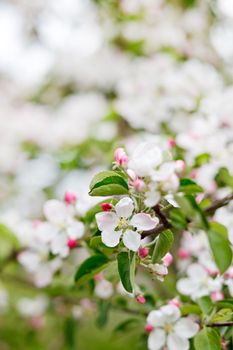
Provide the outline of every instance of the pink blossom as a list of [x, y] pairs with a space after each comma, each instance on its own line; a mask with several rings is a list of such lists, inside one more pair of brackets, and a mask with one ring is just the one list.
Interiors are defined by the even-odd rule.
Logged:
[[164, 264], [164, 265], [168, 267], [169, 266], [173, 263], [173, 259], [174, 260], [172, 255], [169, 253], [167, 253], [163, 258], [162, 260]]
[[153, 331], [154, 330], [154, 326], [150, 324], [147, 324], [144, 329], [145, 331], [145, 332], [149, 333]]
[[139, 257], [143, 259], [144, 258], [148, 256], [149, 252], [149, 248], [145, 247], [141, 247], [140, 249], [139, 247], [138, 253]]
[[75, 204], [77, 200], [77, 197], [75, 193], [67, 191], [64, 196], [64, 201], [68, 204]]
[[111, 210], [112, 209], [112, 205], [111, 204], [106, 202], [107, 203], [102, 203], [101, 206], [102, 210], [106, 212]]
[[140, 304], [145, 304], [146, 302], [146, 300], [144, 296], [140, 294], [136, 296], [136, 301]]
[[77, 240], [73, 239], [69, 239], [67, 243], [67, 246], [71, 249], [72, 249], [76, 248], [78, 244]]
[[189, 258], [190, 254], [189, 253], [186, 249], [182, 248], [181, 247], [178, 251], [177, 256], [178, 254], [178, 256], [181, 260], [185, 260]]
[[122, 166], [126, 164], [128, 161], [128, 157], [123, 148], [117, 148], [115, 151], [114, 155], [114, 159], [118, 164]]

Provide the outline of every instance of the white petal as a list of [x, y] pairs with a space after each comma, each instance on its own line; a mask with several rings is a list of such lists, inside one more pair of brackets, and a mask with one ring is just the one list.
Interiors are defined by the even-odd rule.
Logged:
[[155, 329], [154, 331], [149, 334], [148, 341], [148, 349], [151, 350], [158, 350], [162, 348], [165, 344], [166, 336], [164, 330], [160, 329]]
[[167, 340], [168, 350], [189, 350], [189, 341], [187, 339], [180, 337], [174, 333], [170, 333], [172, 334], [169, 334]]
[[50, 200], [46, 202], [44, 206], [44, 214], [48, 221], [49, 221], [55, 224], [62, 224], [66, 220], [68, 216], [68, 212], [67, 208], [65, 204], [57, 200]]
[[136, 252], [139, 248], [141, 243], [141, 236], [137, 232], [129, 230], [127, 230], [123, 235], [123, 242], [126, 247], [131, 250]]
[[84, 224], [81, 222], [76, 221], [72, 221], [69, 227], [68, 226], [67, 235], [72, 239], [77, 239], [82, 237], [84, 233]]
[[159, 170], [154, 172], [153, 175], [152, 179], [155, 181], [164, 181], [168, 179], [175, 171], [175, 163], [173, 162], [167, 162], [165, 163], [164, 163], [160, 166]]
[[132, 199], [128, 197], [125, 197], [119, 201], [116, 205], [115, 207], [116, 213], [118, 217], [129, 218], [132, 214], [134, 209], [134, 205]]
[[177, 321], [180, 317], [181, 316], [181, 312], [180, 312], [179, 308], [173, 305], [167, 305], [160, 308], [161, 312], [166, 316], [167, 320], [168, 321], [173, 322]]
[[44, 222], [40, 224], [39, 225], [35, 230], [35, 234], [38, 239], [42, 242], [47, 243], [51, 242], [52, 239], [58, 234], [58, 230], [57, 227], [48, 222]]
[[186, 318], [182, 318], [179, 320], [177, 322], [174, 328], [176, 334], [184, 338], [190, 338], [192, 337], [198, 332], [199, 328], [198, 324], [196, 323], [191, 319], [187, 317]]
[[112, 212], [101, 212], [96, 214], [96, 219], [97, 225], [100, 231], [113, 231], [117, 226], [118, 222], [118, 218], [116, 214]]
[[134, 215], [130, 223], [140, 231], [149, 230], [153, 229], [158, 225], [159, 221], [160, 220], [156, 217], [152, 218], [149, 214], [141, 213], [139, 213]]
[[199, 287], [199, 284], [198, 284], [191, 279], [187, 278], [182, 278], [177, 282], [177, 286], [176, 286], [178, 291], [182, 294], [187, 295], [191, 295], [197, 291]]
[[187, 270], [187, 275], [191, 277], [191, 279], [200, 281], [201, 280], [205, 279], [208, 275], [207, 271], [200, 265], [196, 263], [194, 263], [189, 266]]
[[163, 326], [161, 327], [163, 327], [166, 321], [166, 316], [159, 310], [155, 310], [150, 312], [147, 318], [147, 323], [153, 325], [155, 327]]
[[146, 200], [145, 198], [144, 202], [147, 207], [152, 207], [156, 205], [160, 200], [161, 196], [159, 192], [157, 191], [149, 191], [145, 194], [146, 196]]
[[121, 237], [122, 233], [121, 231], [103, 231], [101, 234], [102, 241], [106, 246], [110, 247], [114, 247], [118, 245]]
[[68, 247], [67, 246], [67, 239], [66, 235], [62, 233], [63, 234], [59, 234], [52, 240], [51, 245], [51, 250], [53, 254], [59, 254], [63, 257], [65, 257], [68, 255], [69, 251]]

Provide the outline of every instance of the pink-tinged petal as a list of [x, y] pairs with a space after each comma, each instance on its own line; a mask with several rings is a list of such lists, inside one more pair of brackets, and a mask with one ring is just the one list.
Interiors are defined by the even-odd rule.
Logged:
[[163, 327], [167, 320], [165, 315], [159, 310], [155, 310], [150, 312], [147, 318], [147, 323], [152, 325], [156, 328], [157, 327]]
[[181, 337], [174, 333], [172, 333], [168, 335], [167, 342], [168, 350], [189, 350], [189, 341], [186, 339]]
[[159, 350], [165, 345], [166, 337], [165, 331], [162, 329], [156, 329], [150, 333], [148, 339], [148, 349], [151, 350]]
[[100, 231], [113, 231], [117, 226], [119, 220], [116, 214], [112, 212], [101, 212], [96, 214], [96, 219], [97, 225]]
[[67, 230], [67, 234], [70, 239], [77, 239], [81, 238], [84, 234], [84, 229], [85, 231], [84, 224], [82, 222], [74, 221], [72, 221]]
[[141, 244], [141, 236], [137, 232], [129, 230], [127, 230], [123, 235], [123, 242], [124, 244], [128, 249], [137, 252]]
[[132, 214], [134, 209], [134, 205], [132, 199], [128, 197], [124, 197], [117, 203], [115, 207], [116, 213], [118, 217], [129, 218]]
[[167, 320], [167, 321], [171, 322], [175, 322], [176, 321], [181, 317], [181, 313], [179, 308], [173, 305], [167, 305], [160, 308], [161, 312], [166, 316]]
[[114, 247], [118, 245], [121, 237], [122, 233], [121, 231], [103, 231], [101, 234], [102, 241], [106, 246], [110, 247]]
[[64, 203], [57, 200], [50, 200], [46, 202], [44, 206], [44, 214], [48, 221], [52, 222], [50, 223], [59, 224], [57, 225], [64, 223], [68, 216], [68, 211], [66, 206]]
[[174, 328], [175, 333], [181, 337], [186, 338], [191, 338], [198, 332], [199, 328], [198, 324], [196, 323], [191, 319], [187, 317], [186, 318], [182, 318], [179, 320], [177, 322]]
[[130, 223], [140, 231], [145, 231], [153, 229], [158, 225], [159, 221], [159, 220], [157, 217], [153, 218], [148, 214], [143, 213], [139, 213], [134, 215]]

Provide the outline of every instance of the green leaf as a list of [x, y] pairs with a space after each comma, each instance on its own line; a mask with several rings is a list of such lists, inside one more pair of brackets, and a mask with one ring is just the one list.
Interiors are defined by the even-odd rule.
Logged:
[[208, 153], [203, 153], [195, 157], [195, 162], [194, 167], [199, 167], [207, 163], [209, 163], [209, 162], [211, 158], [210, 154]]
[[120, 195], [127, 194], [128, 192], [128, 185], [126, 180], [123, 176], [116, 172], [112, 171], [103, 171], [96, 175], [91, 182], [90, 186], [90, 190], [89, 194], [92, 196], [103, 196]]
[[90, 257], [81, 264], [75, 275], [75, 281], [79, 283], [81, 283], [87, 281], [93, 277], [96, 274], [108, 266], [109, 260], [106, 256], [99, 254]]
[[100, 328], [104, 327], [106, 324], [108, 320], [108, 315], [110, 310], [111, 304], [109, 302], [102, 300], [101, 300], [98, 305], [98, 310], [99, 314], [96, 321], [96, 325]]
[[220, 336], [218, 332], [215, 329], [207, 327], [205, 327], [195, 336], [194, 341], [194, 345], [196, 350], [221, 350]]
[[180, 310], [182, 315], [182, 316], [186, 316], [191, 314], [195, 314], [200, 315], [202, 313], [200, 307], [198, 305], [194, 304], [188, 304], [181, 306]]
[[208, 233], [208, 238], [213, 255], [216, 263], [221, 273], [224, 273], [228, 268], [231, 264], [232, 260], [232, 252], [229, 240], [228, 241], [228, 236], [227, 229], [223, 225], [216, 222], [212, 222], [210, 225], [210, 228], [207, 233]]
[[224, 308], [220, 310], [212, 317], [211, 322], [212, 323], [218, 323], [232, 321], [233, 317], [233, 312], [231, 308]]
[[179, 192], [188, 193], [186, 194], [191, 194], [196, 193], [203, 192], [203, 189], [192, 180], [188, 178], [184, 178], [180, 180], [180, 186], [178, 190]]
[[160, 262], [160, 261], [166, 254], [170, 249], [173, 243], [174, 239], [172, 231], [168, 229], [169, 230], [164, 231], [161, 233], [160, 234], [157, 241], [156, 242], [152, 257], [152, 263]]
[[223, 187], [227, 186], [233, 189], [233, 176], [230, 174], [228, 169], [226, 168], [221, 168], [215, 178], [216, 181], [219, 186], [219, 187]]
[[139, 319], [135, 318], [131, 318], [126, 320], [125, 320], [121, 322], [121, 323], [117, 325], [113, 331], [115, 333], [125, 332], [131, 330], [136, 327], [139, 322]]
[[133, 288], [131, 278], [131, 261], [130, 256], [128, 252], [122, 252], [120, 253], [119, 253], [117, 258], [118, 264], [118, 270], [122, 284], [126, 291], [130, 293], [134, 292], [133, 291]]
[[210, 297], [208, 296], [204, 296], [202, 297], [197, 301], [204, 315], [210, 315], [213, 310], [213, 305]]

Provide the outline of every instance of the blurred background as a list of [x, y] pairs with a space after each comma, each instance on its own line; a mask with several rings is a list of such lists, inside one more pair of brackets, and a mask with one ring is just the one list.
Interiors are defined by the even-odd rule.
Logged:
[[[181, 133], [194, 125], [192, 114], [199, 108], [201, 98], [205, 100], [200, 112], [205, 114], [214, 109], [220, 119], [224, 108], [226, 119], [220, 121], [232, 125], [233, 33], [233, 2], [229, 0], [155, 0], [0, 0], [0, 226], [0, 350], [67, 350], [71, 349], [90, 350], [107, 349], [111, 350], [146, 349], [145, 342], [134, 328], [125, 334], [113, 330], [124, 317], [121, 312], [111, 311], [109, 327], [103, 329], [94, 316], [96, 305], [92, 305], [81, 290], [82, 308], [59, 302], [63, 294], [58, 282], [50, 286], [53, 276], [71, 286], [74, 268], [87, 256], [85, 251], [80, 252], [77, 258], [74, 253], [62, 267], [60, 262], [47, 273], [49, 268], [43, 260], [43, 270], [25, 279], [27, 270], [21, 260], [19, 268], [7, 258], [15, 255], [19, 245], [31, 249], [32, 239], [30, 224], [42, 217], [43, 202], [51, 198], [62, 199], [66, 190], [72, 190], [78, 194], [77, 212], [82, 216], [96, 201], [87, 196], [90, 179], [97, 170], [107, 167], [112, 160], [114, 147], [124, 143], [130, 151], [139, 140], [151, 137], [159, 137], [160, 131], [171, 129]], [[45, 293], [53, 299], [52, 306]], [[202, 123], [194, 126], [199, 130]], [[207, 100], [211, 93], [212, 101]]]

